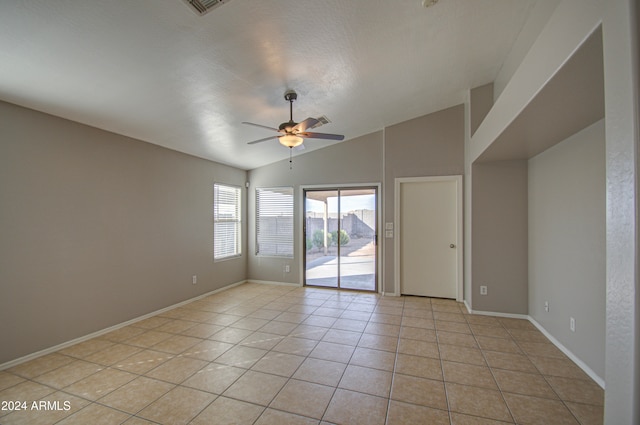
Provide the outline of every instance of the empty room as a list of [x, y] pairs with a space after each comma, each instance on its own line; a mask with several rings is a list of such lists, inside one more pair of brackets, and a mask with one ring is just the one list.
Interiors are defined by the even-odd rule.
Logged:
[[640, 293], [638, 279], [639, 7], [637, 0], [443, 0], [353, 1], [149, 0], [108, 2], [29, 0], [0, 2], [0, 424], [316, 424], [554, 424], [640, 424]]

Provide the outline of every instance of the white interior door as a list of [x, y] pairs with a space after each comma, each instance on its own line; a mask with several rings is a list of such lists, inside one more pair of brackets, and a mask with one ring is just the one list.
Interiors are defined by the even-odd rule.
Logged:
[[400, 288], [402, 294], [456, 299], [458, 280], [458, 255], [457, 251], [458, 231], [458, 205], [457, 183], [454, 179], [453, 180], [429, 181], [405, 182], [400, 184]]

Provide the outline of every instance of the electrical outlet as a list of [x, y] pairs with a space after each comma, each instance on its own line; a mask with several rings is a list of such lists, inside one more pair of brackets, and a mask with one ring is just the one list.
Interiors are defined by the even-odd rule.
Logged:
[[570, 317], [570, 330], [573, 332], [575, 332], [576, 327], [575, 320], [573, 317]]
[[196, 284], [197, 282], [197, 275], [193, 275], [192, 278], [192, 284]]
[[487, 286], [480, 286], [480, 295], [487, 295], [488, 293], [488, 291]]
[[544, 308], [545, 312], [549, 312], [549, 303], [550, 302], [546, 301], [544, 303]]
[[285, 273], [289, 273], [290, 271], [290, 265], [288, 264], [286, 265], [285, 265], [284, 269]]

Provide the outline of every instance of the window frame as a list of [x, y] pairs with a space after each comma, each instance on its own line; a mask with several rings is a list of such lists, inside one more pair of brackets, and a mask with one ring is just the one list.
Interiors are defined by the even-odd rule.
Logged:
[[[261, 187], [255, 189], [255, 255], [261, 257], [284, 258], [290, 259], [294, 257], [294, 239], [294, 233], [295, 201], [294, 188], [291, 186], [279, 186], [277, 187]], [[290, 246], [290, 253], [278, 254], [278, 249], [269, 251], [261, 251], [261, 244], [268, 242], [263, 239], [261, 242], [260, 220], [261, 216], [260, 199], [265, 197], [267, 192], [278, 193], [282, 193], [283, 196], [290, 196], [290, 206], [290, 210], [284, 212], [289, 214], [291, 222], [290, 223], [291, 233], [285, 238], [271, 238], [271, 242], [277, 246], [281, 245]], [[286, 194], [281, 192], [287, 191]], [[262, 196], [259, 192], [263, 192]], [[288, 209], [289, 205], [285, 205]]]
[[[224, 183], [214, 182], [213, 191], [213, 257], [215, 262], [241, 257], [242, 255], [242, 187], [235, 185]], [[225, 244], [234, 244], [235, 246], [233, 253], [218, 254], [216, 247], [218, 238], [221, 232], [216, 230], [217, 224], [228, 224], [233, 223], [235, 230], [228, 233], [236, 235], [234, 240]], [[221, 204], [220, 195], [220, 188], [236, 192], [229, 199], [235, 198], [235, 203], [226, 202]], [[220, 217], [220, 205], [228, 205], [231, 212], [227, 212], [223, 214], [232, 217]]]

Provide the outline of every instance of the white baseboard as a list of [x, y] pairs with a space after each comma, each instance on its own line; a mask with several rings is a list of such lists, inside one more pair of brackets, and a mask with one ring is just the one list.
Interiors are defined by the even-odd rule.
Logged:
[[568, 357], [590, 377], [602, 388], [605, 389], [605, 380], [595, 373], [590, 367], [574, 354], [554, 337], [540, 324], [532, 317], [528, 315], [528, 320], [541, 332], [559, 349]]
[[292, 283], [276, 281], [269, 281], [259, 280], [249, 279], [245, 282], [250, 283], [254, 283], [271, 285], [286, 286], [296, 287], [300, 287], [303, 285], [296, 283]]
[[474, 310], [470, 309], [465, 301], [465, 305], [471, 314], [491, 316], [508, 318], [521, 319], [528, 320], [529, 316], [525, 314], [504, 313], [500, 312], [496, 312], [484, 311]]
[[4, 363], [0, 365], [0, 371], [6, 369], [16, 366], [20, 364], [71, 346], [108, 333], [173, 309], [206, 297], [232, 288], [248, 282], [243, 280], [206, 293], [144, 315], [83, 336], [27, 355]]

